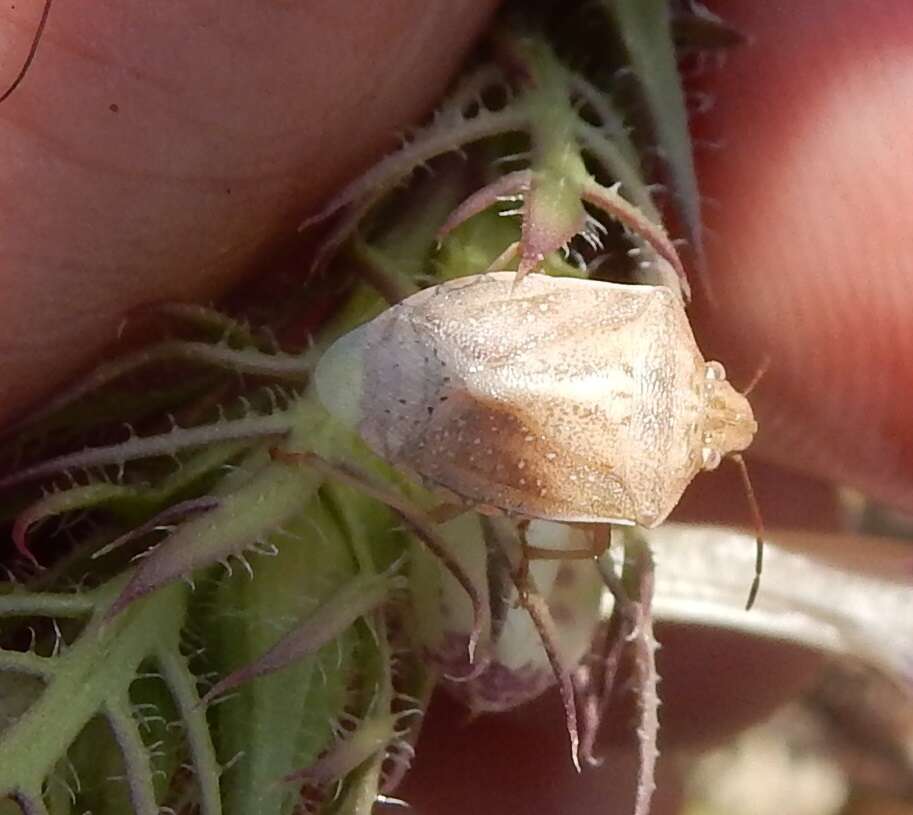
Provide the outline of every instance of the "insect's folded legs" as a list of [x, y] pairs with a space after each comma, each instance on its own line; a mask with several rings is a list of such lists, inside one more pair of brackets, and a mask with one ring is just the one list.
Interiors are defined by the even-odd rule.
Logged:
[[[610, 548], [611, 540], [611, 524], [573, 524], [572, 526], [579, 527], [588, 533], [589, 547], [574, 549], [552, 549], [530, 545], [523, 536], [522, 538], [524, 555], [529, 560], [586, 560], [597, 559]], [[523, 529], [521, 525], [519, 532], [523, 535]]]

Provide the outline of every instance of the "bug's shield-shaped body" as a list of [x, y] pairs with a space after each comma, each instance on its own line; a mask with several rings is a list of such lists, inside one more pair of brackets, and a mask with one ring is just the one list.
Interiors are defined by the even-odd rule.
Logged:
[[531, 275], [515, 285], [515, 273], [507, 272], [460, 279], [417, 293], [336, 342], [322, 359], [315, 374], [318, 393], [327, 408], [356, 427], [369, 446], [388, 461], [470, 501], [523, 516], [561, 521], [635, 523], [650, 527], [663, 521], [699, 469], [716, 466], [722, 454], [748, 446], [756, 428], [748, 402], [725, 381], [720, 365], [703, 361], [679, 299], [667, 288]]

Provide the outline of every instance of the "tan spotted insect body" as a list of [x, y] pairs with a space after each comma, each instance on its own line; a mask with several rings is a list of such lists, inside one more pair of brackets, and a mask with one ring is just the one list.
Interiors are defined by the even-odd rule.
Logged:
[[376, 454], [467, 501], [526, 517], [560, 521], [657, 525], [666, 518], [695, 474], [718, 465], [722, 456], [748, 447], [757, 428], [748, 401], [730, 386], [719, 363], [703, 361], [678, 296], [665, 287], [621, 284], [532, 274], [517, 283], [513, 271], [458, 279], [417, 293], [338, 341], [323, 357], [315, 375], [320, 399], [338, 416], [349, 419]]

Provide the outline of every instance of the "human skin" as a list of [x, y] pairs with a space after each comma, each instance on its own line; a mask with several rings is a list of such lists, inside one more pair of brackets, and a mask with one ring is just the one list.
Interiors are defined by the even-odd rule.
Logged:
[[[419, 0], [243, 3], [238, 0], [166, 0], [154, 3], [131, 0], [119, 4], [54, 3], [35, 59], [22, 85], [0, 107], [0, 191], [4, 227], [0, 232], [0, 422], [9, 420], [54, 386], [84, 367], [114, 337], [125, 312], [138, 304], [163, 299], [210, 299], [264, 266], [278, 240], [289, 234], [333, 189], [398, 143], [398, 132], [422, 117], [436, 101], [495, 7], [495, 0]], [[28, 49], [44, 0], [32, 0], [0, 9], [0, 75], [12, 79]]]
[[[320, 5], [193, 2], [147, 4], [132, 0], [85, 13], [64, 2], [55, 6], [40, 52], [23, 86], [0, 108], [0, 187], [4, 228], [0, 234], [0, 420], [9, 419], [86, 364], [111, 339], [124, 312], [141, 303], [168, 298], [212, 299], [259, 263], [275, 239], [335, 187], [392, 144], [390, 134], [428, 111], [493, 4], [394, 0]], [[825, 5], [732, 0], [713, 7], [753, 38], [719, 70], [698, 79], [717, 103], [697, 124], [701, 135], [726, 142], [722, 150], [698, 153], [701, 187], [716, 203], [706, 208], [708, 265], [716, 306], [699, 295], [692, 314], [706, 356], [724, 361], [736, 381], [746, 381], [767, 353], [771, 368], [752, 397], [761, 429], [751, 453], [793, 471], [756, 468], [767, 523], [827, 528], [836, 522], [828, 482], [851, 484], [901, 507], [913, 510], [913, 420], [907, 405], [913, 378], [913, 325], [906, 238], [913, 233], [913, 176], [902, 171], [913, 146], [913, 133], [902, 100], [913, 81], [913, 36], [905, 0], [833, 0]], [[557, 702], [548, 697], [531, 709], [464, 728], [461, 713], [444, 702], [432, 715], [417, 769], [404, 794], [423, 812], [504, 812], [573, 813], [599, 801], [630, 811], [617, 779], [631, 775], [631, 755], [616, 751], [600, 771], [570, 773]], [[693, 631], [665, 630], [663, 722], [673, 745], [719, 738], [769, 710], [813, 679], [817, 663], [801, 652]], [[24, 53], [31, 29], [23, 11], [0, 10], [0, 69], [15, 73], [14, 44]], [[724, 472], [695, 480], [689, 510], [719, 518]], [[673, 812], [676, 806], [674, 770], [666, 768], [665, 797], [654, 812]], [[720, 674], [728, 696], [707, 698]]]

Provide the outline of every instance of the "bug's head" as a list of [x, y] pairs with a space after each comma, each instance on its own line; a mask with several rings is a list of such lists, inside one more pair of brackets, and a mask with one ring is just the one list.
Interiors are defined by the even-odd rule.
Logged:
[[705, 364], [704, 395], [705, 400], [702, 457], [702, 469], [711, 470], [717, 467], [724, 456], [747, 449], [758, 429], [748, 400], [727, 381], [724, 368], [720, 363], [711, 361]]

